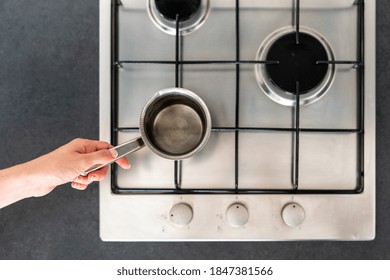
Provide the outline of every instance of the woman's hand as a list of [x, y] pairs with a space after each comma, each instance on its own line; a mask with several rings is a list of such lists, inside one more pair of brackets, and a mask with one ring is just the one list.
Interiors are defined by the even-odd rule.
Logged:
[[[100, 181], [104, 179], [107, 172], [108, 166], [90, 173], [86, 177], [79, 175], [84, 171], [93, 166], [107, 163], [115, 159], [117, 155], [116, 151], [109, 151], [112, 147], [109, 143], [84, 139], [75, 139], [67, 144], [49, 153], [31, 161], [4, 170], [0, 170], [0, 208], [24, 198], [33, 196], [36, 197], [45, 195], [51, 192], [56, 186], [71, 182], [72, 187], [79, 190], [84, 190], [92, 181]], [[129, 169], [130, 165], [126, 158], [121, 158], [117, 162], [122, 168]]]
[[[39, 196], [44, 195], [51, 191], [50, 188], [69, 182], [71, 182], [72, 187], [79, 190], [84, 190], [92, 181], [101, 181], [105, 178], [108, 168], [108, 166], [90, 173], [86, 176], [79, 175], [84, 171], [93, 166], [107, 163], [113, 160], [117, 156], [117, 152], [108, 150], [113, 146], [106, 142], [83, 139], [75, 139], [67, 144], [31, 162], [37, 173], [41, 173], [38, 169], [44, 170], [48, 176], [45, 176], [45, 185], [49, 187], [49, 190], [44, 188], [37, 191], [35, 196]], [[129, 169], [130, 165], [126, 158], [122, 158], [116, 162], [123, 168]]]

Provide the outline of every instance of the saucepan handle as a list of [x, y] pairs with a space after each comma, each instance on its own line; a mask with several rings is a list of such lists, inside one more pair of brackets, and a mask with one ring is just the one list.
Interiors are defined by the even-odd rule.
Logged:
[[92, 167], [88, 169], [81, 174], [82, 176], [86, 176], [90, 173], [97, 170], [109, 165], [113, 163], [121, 158], [126, 156], [137, 151], [145, 146], [145, 144], [142, 138], [143, 137], [139, 137], [123, 143], [117, 146], [110, 149], [111, 150], [116, 150], [118, 154], [116, 158], [113, 160], [105, 164], [92, 166]]

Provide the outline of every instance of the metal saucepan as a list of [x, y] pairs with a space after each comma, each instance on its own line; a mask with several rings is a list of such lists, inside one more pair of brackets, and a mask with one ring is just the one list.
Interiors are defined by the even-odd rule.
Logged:
[[156, 154], [164, 158], [174, 160], [180, 160], [190, 157], [198, 152], [204, 147], [208, 140], [211, 132], [211, 119], [210, 114], [206, 105], [201, 98], [194, 93], [184, 88], [168, 88], [159, 91], [147, 102], [142, 111], [140, 118], [140, 127], [141, 137], [136, 138], [112, 148], [118, 152], [118, 156], [113, 161], [103, 165], [94, 166], [82, 173], [83, 177], [87, 175], [91, 172], [111, 164], [119, 159], [136, 151], [142, 148], [146, 145]]

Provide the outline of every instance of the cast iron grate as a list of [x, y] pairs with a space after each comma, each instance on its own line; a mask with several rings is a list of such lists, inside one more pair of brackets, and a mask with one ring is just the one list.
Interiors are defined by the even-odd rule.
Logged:
[[[196, 60], [186, 61], [180, 59], [180, 40], [183, 39], [179, 32], [180, 20], [180, 15], [176, 14], [175, 57], [174, 61], [118, 60], [118, 11], [122, 4], [120, 0], [112, 0], [112, 41], [111, 102], [111, 143], [117, 144], [118, 132], [131, 131], [138, 131], [138, 127], [118, 127], [118, 70], [125, 64], [168, 64], [175, 65], [175, 87], [180, 87], [180, 65], [209, 64], [228, 64], [236, 66], [235, 127], [213, 127], [212, 132], [222, 132], [227, 131], [235, 133], [235, 188], [222, 188], [181, 189], [182, 174], [181, 169], [182, 161], [174, 161], [174, 180], [172, 188], [120, 188], [117, 184], [117, 168], [114, 164], [111, 170], [111, 180], [112, 192], [116, 194], [357, 194], [362, 192], [364, 188], [364, 72], [364, 0], [354, 0], [352, 4], [357, 7], [357, 61], [344, 60], [326, 61], [317, 61], [318, 64], [339, 65], [352, 65], [357, 71], [357, 101], [358, 105], [357, 112], [357, 129], [314, 129], [300, 128], [300, 83], [296, 80], [295, 91], [294, 121], [295, 126], [290, 128], [268, 127], [243, 127], [239, 126], [240, 64], [278, 64], [278, 61], [240, 60], [240, 0], [235, 0], [235, 30], [236, 38], [235, 43], [236, 55], [235, 60]], [[299, 138], [301, 133], [355, 133], [358, 137], [358, 182], [356, 188], [352, 190], [331, 189], [333, 190], [307, 189], [299, 189], [299, 153], [300, 143]], [[239, 187], [239, 133], [248, 131], [277, 131], [291, 132], [294, 137], [294, 145], [292, 167], [292, 189], [244, 189]], [[295, 38], [298, 45], [300, 38], [300, 0], [294, 0]]]

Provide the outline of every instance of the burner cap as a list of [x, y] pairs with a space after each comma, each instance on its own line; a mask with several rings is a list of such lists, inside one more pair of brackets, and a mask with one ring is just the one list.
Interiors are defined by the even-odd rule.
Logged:
[[264, 94], [274, 101], [282, 105], [289, 106], [295, 106], [296, 100], [296, 88], [297, 80], [299, 83], [300, 105], [307, 105], [317, 101], [329, 90], [333, 82], [335, 75], [335, 65], [321, 64], [316, 63], [321, 60], [330, 61], [334, 61], [334, 55], [331, 47], [323, 35], [312, 29], [305, 26], [301, 25], [299, 35], [300, 43], [296, 44], [296, 34], [294, 26], [287, 26], [279, 29], [267, 36], [260, 46], [256, 56], [256, 60], [263, 61], [278, 61], [278, 64], [256, 64], [255, 69], [256, 79]]
[[282, 36], [273, 43], [268, 52], [266, 59], [270, 61], [279, 61], [279, 64], [272, 64], [266, 65], [266, 70], [271, 81], [276, 86], [285, 91], [296, 94], [296, 82], [299, 81], [299, 94], [304, 94], [312, 90], [322, 83], [326, 76], [328, 71], [328, 64], [317, 64], [317, 61], [328, 61], [329, 59], [326, 51], [322, 43], [314, 37], [306, 33], [299, 33], [299, 44], [296, 43], [296, 33], [294, 32]]
[[166, 19], [175, 21], [177, 13], [179, 16], [179, 21], [185, 21], [191, 18], [195, 14], [197, 13], [201, 5], [201, 0], [155, 0], [155, 2], [157, 9], [161, 14]]
[[179, 35], [186, 35], [191, 33], [200, 28], [205, 23], [210, 11], [210, 0], [147, 0], [148, 13], [152, 21], [159, 29], [168, 34], [176, 36], [177, 21], [176, 23], [176, 15], [179, 15]]

